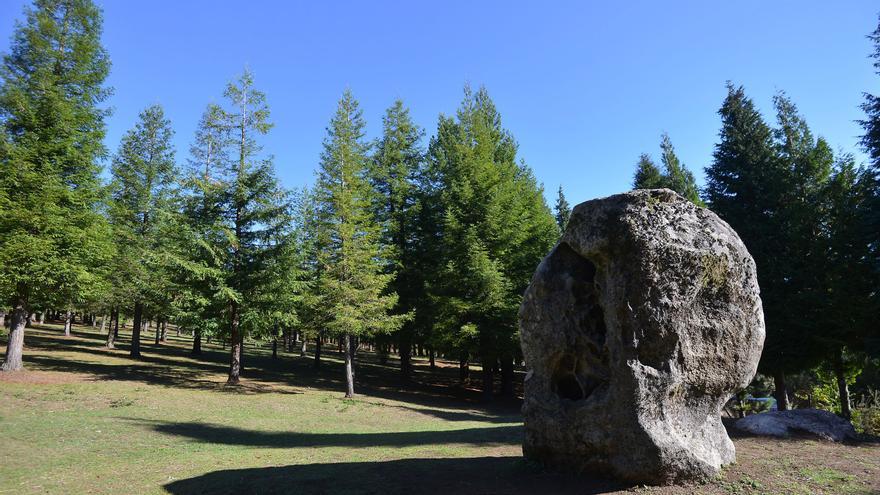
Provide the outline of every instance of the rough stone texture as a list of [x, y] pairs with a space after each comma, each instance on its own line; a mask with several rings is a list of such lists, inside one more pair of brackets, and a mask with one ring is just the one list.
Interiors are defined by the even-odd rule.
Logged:
[[735, 450], [721, 422], [720, 411], [731, 394], [747, 385], [755, 374], [764, 339], [764, 322], [754, 262], [734, 230], [709, 210], [698, 207], [669, 190], [640, 190], [582, 203], [575, 208], [561, 241], [540, 264], [524, 297], [520, 312], [521, 342], [527, 368], [523, 409], [526, 433], [523, 449], [525, 456], [550, 466], [607, 473], [633, 482], [658, 484], [701, 479], [716, 475], [722, 465], [735, 461]]
[[778, 437], [788, 437], [794, 434], [805, 434], [812, 435], [824, 440], [839, 442], [857, 440], [858, 436], [850, 422], [828, 411], [812, 409], [799, 409], [784, 411], [774, 411], [751, 415], [739, 420], [734, 424], [735, 428], [748, 433], [756, 435]]

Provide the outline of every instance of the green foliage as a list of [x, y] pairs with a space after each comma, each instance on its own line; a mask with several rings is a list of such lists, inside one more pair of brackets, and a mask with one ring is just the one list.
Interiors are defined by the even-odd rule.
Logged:
[[661, 156], [662, 170], [656, 165], [648, 154], [640, 155], [633, 181], [633, 189], [668, 188], [678, 193], [699, 206], [705, 206], [699, 195], [699, 191], [693, 174], [681, 163], [676, 154], [668, 134], [664, 133], [661, 139]]
[[431, 237], [440, 240], [436, 268], [428, 288], [434, 303], [435, 327], [448, 349], [478, 354], [487, 368], [499, 359], [505, 367], [518, 352], [516, 313], [523, 292], [537, 264], [558, 238], [558, 227], [543, 197], [543, 192], [528, 167], [516, 161], [517, 145], [510, 133], [501, 126], [500, 114], [484, 88], [475, 93], [466, 87], [465, 97], [455, 119], [441, 116], [436, 135], [430, 144], [425, 174], [427, 183], [424, 204], [429, 204], [436, 231]]
[[113, 263], [112, 281], [116, 292], [115, 299], [124, 306], [136, 303], [146, 303], [153, 315], [168, 312], [169, 274], [167, 268], [170, 248], [165, 235], [174, 219], [173, 188], [177, 174], [175, 155], [171, 142], [173, 135], [170, 122], [159, 105], [154, 105], [141, 112], [135, 127], [126, 133], [113, 160], [111, 169], [112, 179], [110, 188], [113, 200], [109, 207], [117, 253]]
[[555, 213], [555, 219], [560, 232], [564, 232], [566, 226], [571, 215], [571, 207], [566, 199], [561, 184], [558, 189], [557, 198], [554, 209]]
[[[318, 281], [318, 303], [327, 316], [324, 327], [333, 335], [368, 336], [397, 330], [408, 315], [390, 314], [397, 301], [397, 294], [387, 290], [394, 275], [384, 270], [385, 260], [379, 242], [380, 230], [372, 215], [373, 190], [367, 176], [369, 164], [368, 147], [364, 140], [364, 121], [358, 104], [350, 91], [346, 91], [339, 102], [337, 110], [327, 129], [315, 193], [317, 212], [317, 262], [321, 271]], [[395, 194], [391, 201], [400, 201], [400, 197]], [[393, 179], [389, 173], [384, 184]], [[392, 152], [387, 145], [384, 152]]]
[[112, 256], [108, 226], [100, 205], [106, 194], [100, 180], [100, 159], [106, 154], [102, 142], [105, 133], [104, 120], [109, 111], [100, 107], [111, 91], [103, 85], [109, 69], [109, 60], [100, 42], [102, 19], [99, 9], [89, 0], [39, 0], [26, 13], [25, 21], [16, 28], [9, 53], [3, 57], [0, 94], [0, 120], [4, 135], [0, 143], [0, 277], [4, 282], [0, 291], [4, 301], [12, 298], [14, 304], [38, 303], [44, 307], [65, 306], [82, 303], [106, 290], [102, 269]]

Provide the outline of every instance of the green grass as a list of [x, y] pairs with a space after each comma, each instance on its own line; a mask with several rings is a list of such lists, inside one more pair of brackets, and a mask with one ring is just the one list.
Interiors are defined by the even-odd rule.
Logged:
[[[296, 482], [296, 466], [328, 464], [327, 469], [304, 473], [313, 483], [337, 482], [332, 462], [371, 463], [400, 459], [484, 457], [488, 455], [517, 456], [521, 433], [517, 409], [509, 405], [489, 410], [474, 402], [475, 392], [464, 390], [453, 394], [439, 384], [422, 384], [403, 392], [391, 385], [395, 370], [364, 362], [359, 370], [359, 380], [366, 382], [364, 394], [352, 400], [343, 399], [339, 360], [328, 357], [319, 373], [311, 369], [312, 359], [284, 355], [274, 362], [266, 351], [247, 350], [245, 378], [240, 387], [224, 387], [225, 353], [215, 348], [207, 348], [203, 361], [189, 358], [184, 340], [156, 347], [147, 343], [144, 361], [129, 361], [123, 344], [117, 351], [104, 351], [99, 335], [79, 328], [75, 338], [64, 339], [50, 326], [27, 330], [26, 367], [37, 383], [0, 382], [0, 436], [4, 461], [0, 465], [0, 493], [152, 493], [167, 490], [190, 493], [192, 487], [173, 483], [226, 470], [255, 470], [249, 474], [259, 477], [259, 468], [282, 466], [291, 471], [281, 487]], [[224, 491], [239, 475], [215, 475], [198, 483]]]
[[455, 493], [609, 493], [619, 490], [666, 494], [703, 493], [870, 493], [878, 487], [880, 449], [870, 445], [848, 447], [818, 442], [735, 439], [740, 460], [716, 482], [698, 487], [631, 487], [589, 475], [575, 476], [548, 473], [521, 458], [522, 426], [518, 400], [484, 402], [479, 391], [458, 386], [456, 363], [440, 362], [437, 370], [429, 370], [425, 360], [416, 361], [415, 383], [401, 388], [394, 360], [383, 366], [367, 353], [361, 356], [357, 372], [359, 395], [354, 399], [343, 399], [342, 366], [333, 346], [326, 346], [323, 367], [315, 371], [312, 358], [283, 353], [275, 361], [266, 349], [247, 348], [241, 386], [225, 387], [227, 352], [210, 344], [198, 360], [189, 355], [189, 340], [181, 338], [156, 347], [149, 333], [142, 344], [143, 359], [134, 361], [127, 357], [127, 333], [121, 336], [118, 350], [107, 350], [96, 330], [77, 326], [73, 338], [63, 338], [59, 326], [48, 325], [26, 330], [25, 372], [0, 375], [0, 494], [157, 493], [191, 494], [196, 493]]

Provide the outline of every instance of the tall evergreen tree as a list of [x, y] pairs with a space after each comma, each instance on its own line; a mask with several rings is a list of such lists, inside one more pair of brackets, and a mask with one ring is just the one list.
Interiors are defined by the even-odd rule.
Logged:
[[[415, 238], [415, 222], [417, 203], [417, 179], [424, 153], [420, 145], [424, 133], [412, 120], [408, 110], [401, 100], [397, 100], [386, 112], [383, 121], [383, 135], [376, 145], [376, 150], [369, 164], [369, 178], [375, 193], [373, 204], [374, 216], [381, 229], [381, 241], [387, 261], [386, 273], [394, 275], [388, 289], [399, 296], [395, 314], [408, 314], [414, 312], [416, 294], [421, 288], [418, 279], [414, 274]], [[411, 354], [415, 329], [415, 321], [409, 318], [397, 333], [402, 378], [407, 381], [412, 371]]]
[[767, 333], [760, 369], [774, 377], [778, 403], [781, 410], [788, 407], [785, 374], [816, 364], [819, 354], [809, 319], [802, 316], [810, 309], [810, 286], [816, 284], [810, 278], [817, 268], [816, 261], [809, 254], [818, 227], [817, 194], [827, 176], [832, 156], [825, 141], [814, 139], [793, 104], [780, 94], [775, 100], [779, 125], [775, 131], [768, 126], [742, 88], [728, 85], [728, 95], [719, 113], [722, 118], [721, 140], [716, 146], [713, 164], [707, 168], [707, 200], [711, 208], [736, 230], [755, 259], [762, 295]]
[[[876, 173], [880, 173], [880, 94], [873, 94], [866, 91], [864, 94], [865, 100], [862, 105], [862, 110], [866, 113], [866, 118], [860, 122], [866, 132], [862, 137], [861, 142], [863, 146], [868, 153], [871, 165], [873, 169]], [[873, 65], [878, 75], [880, 75], [880, 22], [878, 22], [878, 26], [876, 30], [867, 37], [874, 43], [874, 50], [870, 57], [873, 59]]]
[[223, 274], [225, 254], [226, 228], [222, 214], [222, 210], [226, 189], [223, 179], [229, 163], [230, 132], [222, 108], [215, 104], [210, 104], [202, 115], [191, 146], [188, 172], [182, 182], [183, 197], [181, 226], [175, 238], [180, 250], [181, 262], [173, 274], [178, 288], [175, 304], [175, 318], [178, 325], [193, 331], [192, 354], [201, 354], [202, 337], [219, 336], [223, 327], [223, 315], [228, 291]]
[[537, 264], [558, 238], [558, 227], [550, 210], [545, 203], [542, 190], [528, 167], [516, 161], [517, 145], [510, 133], [503, 128], [498, 110], [483, 87], [475, 93], [466, 88], [464, 100], [455, 119], [441, 117], [437, 133], [429, 148], [428, 176], [432, 178], [435, 195], [430, 202], [440, 206], [437, 238], [442, 243], [438, 275], [434, 275], [431, 291], [437, 303], [436, 326], [446, 337], [447, 346], [463, 355], [462, 364], [467, 362], [466, 355], [479, 355], [483, 368], [483, 389], [487, 395], [492, 393], [494, 369], [502, 369], [502, 393], [512, 394], [513, 361], [517, 355], [516, 314], [522, 294]]
[[173, 130], [160, 105], [153, 105], [141, 112], [137, 124], [123, 138], [111, 167], [113, 199], [111, 214], [118, 250], [118, 261], [115, 265], [114, 284], [125, 294], [122, 298], [133, 307], [133, 322], [130, 355], [134, 358], [140, 357], [140, 336], [149, 303], [167, 294], [167, 275], [164, 253], [168, 248], [162, 235], [163, 225], [171, 221], [172, 191], [177, 175], [172, 142]]
[[83, 300], [96, 282], [96, 267], [106, 264], [111, 253], [108, 227], [99, 205], [103, 192], [99, 178], [100, 160], [106, 153], [102, 142], [105, 132], [104, 119], [109, 111], [100, 107], [111, 91], [103, 85], [111, 65], [100, 41], [102, 18], [100, 10], [89, 0], [37, 0], [33, 8], [25, 10], [25, 21], [16, 28], [10, 53], [4, 56], [0, 76], [0, 124], [4, 128], [0, 145], [0, 278], [3, 282], [0, 294], [13, 308], [11, 328], [3, 370], [21, 370], [24, 329], [33, 301], [39, 300], [48, 305], [67, 306]]
[[571, 214], [571, 208], [565, 197], [561, 184], [558, 189], [557, 198], [555, 205], [555, 219], [560, 232], [564, 232]]
[[275, 176], [271, 158], [260, 158], [261, 147], [256, 138], [267, 133], [272, 127], [264, 94], [254, 88], [252, 74], [246, 70], [238, 80], [228, 85], [224, 94], [229, 101], [230, 107], [222, 112], [223, 128], [230, 131], [228, 161], [221, 164], [217, 180], [222, 183], [222, 194], [217, 207], [218, 220], [224, 227], [226, 238], [223, 265], [226, 275], [223, 292], [226, 300], [227, 322], [231, 345], [228, 384], [237, 384], [240, 378], [242, 349], [245, 333], [258, 331], [267, 321], [253, 317], [256, 313], [257, 305], [249, 305], [269, 281], [266, 277], [270, 259], [283, 247], [278, 242], [280, 232], [288, 227], [288, 204]]
[[326, 329], [344, 340], [346, 397], [354, 396], [354, 363], [359, 337], [396, 331], [408, 315], [390, 314], [398, 299], [398, 295], [387, 290], [394, 276], [383, 269], [383, 254], [380, 250], [378, 226], [373, 218], [371, 204], [374, 192], [368, 180], [368, 146], [364, 141], [364, 122], [358, 103], [348, 89], [339, 102], [337, 110], [327, 129], [316, 188], [320, 226], [320, 247], [319, 261], [325, 273], [320, 279], [321, 304], [331, 316], [326, 323]]

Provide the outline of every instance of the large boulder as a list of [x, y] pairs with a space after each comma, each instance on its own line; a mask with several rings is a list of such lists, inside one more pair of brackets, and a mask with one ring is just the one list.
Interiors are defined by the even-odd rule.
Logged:
[[737, 421], [734, 425], [736, 429], [755, 435], [777, 437], [788, 437], [794, 434], [800, 434], [814, 436], [824, 440], [839, 442], [858, 440], [858, 436], [852, 424], [848, 421], [828, 411], [812, 409], [798, 409], [785, 411], [772, 411], [748, 416]]
[[659, 484], [709, 478], [735, 459], [735, 449], [720, 420], [721, 407], [734, 392], [748, 385], [755, 374], [765, 334], [754, 261], [734, 230], [708, 209], [698, 207], [668, 189], [635, 191], [578, 204], [559, 243], [537, 268], [520, 310], [521, 343], [527, 367], [523, 410], [525, 422], [524, 456], [552, 467], [602, 472], [633, 482]]

